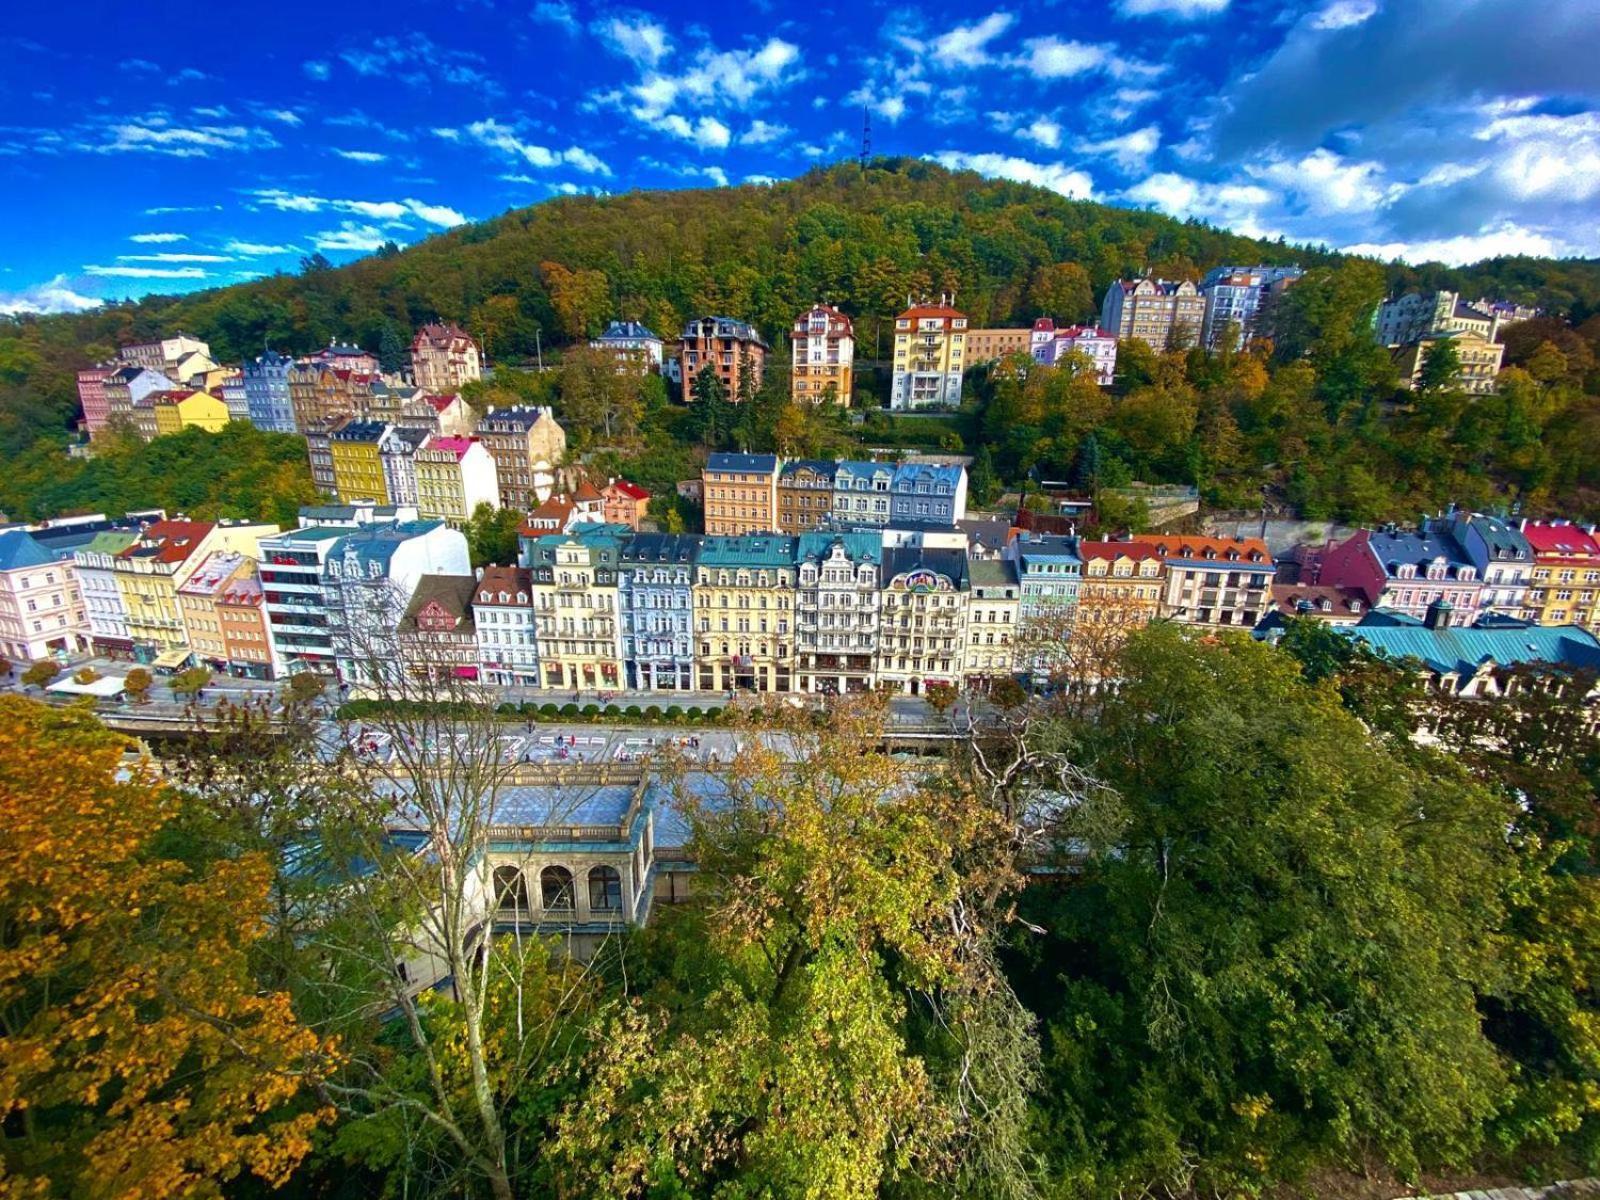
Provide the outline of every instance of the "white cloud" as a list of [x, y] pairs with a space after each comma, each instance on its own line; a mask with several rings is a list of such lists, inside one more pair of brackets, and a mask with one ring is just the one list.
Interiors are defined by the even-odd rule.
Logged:
[[718, 187], [726, 187], [730, 184], [727, 174], [720, 166], [707, 166], [690, 170], [687, 174], [699, 175], [708, 179]]
[[1024, 44], [1025, 53], [1011, 61], [1041, 80], [1067, 78], [1104, 67], [1111, 59], [1111, 50], [1105, 46], [1047, 36], [1027, 40]]
[[1041, 117], [1015, 131], [1017, 136], [1047, 148], [1053, 149], [1060, 148], [1062, 128], [1059, 123], [1049, 118]]
[[103, 301], [82, 294], [69, 287], [65, 275], [57, 275], [46, 283], [35, 285], [18, 292], [0, 293], [0, 315], [42, 314], [84, 311], [99, 306]]
[[298, 126], [303, 123], [301, 117], [290, 109], [263, 109], [263, 115], [291, 126]]
[[116, 256], [119, 262], [182, 263], [223, 263], [233, 261], [229, 256], [211, 254], [178, 252], [162, 252], [150, 254], [125, 254]]
[[179, 233], [165, 232], [156, 232], [131, 235], [129, 240], [136, 243], [147, 244], [161, 244], [177, 242], [187, 240], [187, 235]]
[[1474, 134], [1475, 139], [1501, 143], [1493, 159], [1493, 171], [1504, 192], [1519, 200], [1556, 199], [1568, 202], [1585, 202], [1600, 194], [1600, 112], [1586, 112], [1567, 116], [1524, 114], [1498, 116]]
[[480, 55], [439, 45], [425, 34], [414, 30], [402, 36], [375, 37], [367, 46], [343, 50], [338, 56], [359, 75], [397, 81], [411, 87], [424, 89], [438, 83], [475, 88], [483, 93], [499, 95], [501, 87], [480, 69], [483, 61]]
[[753, 121], [750, 127], [738, 137], [738, 142], [742, 145], [764, 145], [778, 140], [790, 132], [787, 126], [758, 119]]
[[1159, 127], [1153, 124], [1117, 137], [1096, 141], [1079, 141], [1078, 152], [1110, 157], [1124, 173], [1131, 174], [1147, 169], [1150, 158], [1159, 147], [1161, 139]]
[[1359, 25], [1372, 17], [1378, 10], [1377, 0], [1336, 0], [1311, 17], [1311, 26], [1319, 30], [1332, 31]]
[[348, 160], [366, 164], [374, 164], [386, 161], [389, 156], [383, 153], [360, 150], [350, 150], [335, 148], [333, 153]]
[[291, 244], [277, 244], [261, 243], [237, 240], [231, 240], [223, 248], [231, 254], [244, 257], [257, 257], [298, 252], [298, 248]]
[[1011, 13], [995, 12], [970, 25], [959, 25], [934, 39], [931, 52], [934, 60], [946, 67], [978, 67], [994, 61], [988, 51], [988, 44], [1007, 31], [1016, 19]]
[[345, 221], [338, 230], [324, 232], [314, 235], [313, 242], [317, 249], [324, 250], [368, 252], [379, 249], [391, 239], [375, 226]]
[[1320, 148], [1296, 160], [1279, 160], [1263, 164], [1246, 163], [1243, 170], [1253, 178], [1264, 180], [1302, 199], [1311, 213], [1323, 216], [1335, 214], [1372, 212], [1397, 198], [1405, 186], [1384, 183], [1382, 165], [1374, 161], [1353, 162], [1325, 148]]
[[761, 174], [751, 174], [743, 177], [742, 182], [746, 184], [762, 186], [768, 186], [776, 184], [779, 180], [772, 176]]
[[480, 144], [521, 160], [534, 167], [546, 169], [568, 164], [588, 174], [611, 175], [611, 170], [604, 162], [590, 152], [578, 146], [557, 150], [522, 140], [515, 126], [502, 123], [492, 117], [469, 124], [464, 131], [450, 130], [434, 130], [437, 135], [456, 142], [464, 135]]
[[1044, 187], [1074, 199], [1092, 199], [1094, 195], [1092, 178], [1084, 171], [1068, 167], [1060, 163], [1047, 164], [1035, 163], [1021, 158], [994, 153], [970, 153], [946, 151], [929, 156], [950, 170], [970, 170], [989, 178], [1004, 178]]
[[1171, 172], [1160, 172], [1149, 176], [1121, 193], [1123, 201], [1153, 207], [1174, 217], [1203, 219], [1248, 236], [1271, 237], [1276, 234], [1261, 223], [1260, 212], [1276, 201], [1275, 193], [1254, 184], [1216, 184], [1200, 181]]
[[331, 74], [330, 64], [325, 61], [315, 60], [309, 60], [302, 63], [302, 71], [309, 78], [316, 81], [327, 81]]
[[673, 136], [692, 143], [703, 149], [724, 149], [730, 144], [731, 132], [725, 124], [713, 117], [701, 116], [693, 123], [679, 114], [668, 114], [650, 122], [656, 128]]
[[175, 267], [171, 268], [120, 266], [86, 265], [83, 269], [87, 274], [110, 277], [177, 279], [199, 279], [207, 277], [207, 272], [199, 267]]
[[[774, 36], [757, 49], [716, 52], [705, 48], [688, 68], [678, 75], [650, 72], [637, 84], [625, 90], [632, 101], [629, 110], [635, 118], [649, 125], [681, 102], [704, 107], [719, 103], [744, 108], [763, 90], [783, 86], [798, 77], [799, 47]], [[622, 98], [616, 94], [602, 99], [617, 104]]]
[[412, 198], [396, 201], [381, 201], [334, 199], [311, 195], [290, 193], [277, 188], [251, 190], [248, 194], [264, 204], [280, 211], [317, 213], [325, 210], [348, 213], [401, 226], [408, 215], [440, 227], [451, 227], [464, 223], [466, 219], [459, 211], [449, 207], [431, 204]]
[[1557, 257], [1583, 252], [1578, 248], [1545, 233], [1508, 222], [1473, 234], [1415, 241], [1363, 242], [1345, 247], [1346, 252], [1377, 257], [1387, 260], [1398, 258], [1411, 263], [1436, 262], [1459, 265], [1490, 257], [1524, 255], [1543, 257]]
[[670, 48], [670, 40], [664, 28], [650, 18], [641, 14], [632, 18], [612, 17], [595, 25], [594, 32], [616, 52], [646, 68], [653, 68], [666, 56]]
[[181, 205], [177, 206], [157, 206], [144, 209], [144, 215], [150, 216], [185, 213], [195, 213], [221, 210], [221, 205]]
[[1120, 0], [1119, 9], [1126, 16], [1158, 15], [1183, 20], [1188, 20], [1220, 13], [1228, 7], [1230, 0]]
[[98, 153], [147, 153], [180, 158], [203, 158], [215, 151], [231, 151], [274, 148], [279, 144], [267, 130], [239, 125], [175, 125], [163, 113], [155, 113], [110, 123], [77, 148]]
[[568, 33], [576, 33], [579, 29], [579, 25], [571, 5], [564, 0], [542, 0], [533, 8], [532, 15], [534, 20], [563, 27]]

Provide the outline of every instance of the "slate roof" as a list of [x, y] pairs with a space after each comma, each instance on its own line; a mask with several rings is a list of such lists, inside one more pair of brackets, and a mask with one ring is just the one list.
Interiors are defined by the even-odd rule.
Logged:
[[778, 464], [778, 456], [771, 454], [745, 454], [725, 452], [719, 452], [709, 455], [706, 470], [720, 472], [772, 474], [776, 471]]
[[662, 340], [655, 333], [641, 323], [634, 321], [611, 321], [596, 341], [651, 339], [658, 341]]
[[444, 526], [444, 521], [433, 519], [367, 526], [347, 534], [330, 550], [329, 557], [341, 559], [352, 552], [363, 565], [377, 563], [385, 568], [398, 548], [411, 538], [424, 535]]
[[624, 544], [621, 554], [621, 561], [626, 564], [659, 564], [692, 563], [698, 558], [703, 540], [701, 535], [656, 533], [641, 533], [635, 535]]
[[1453, 576], [1461, 568], [1473, 565], [1452, 537], [1437, 533], [1419, 533], [1379, 530], [1369, 533], [1369, 546], [1389, 578], [1396, 578], [1396, 569], [1399, 565], [1408, 564], [1421, 568], [1430, 565], [1438, 558], [1446, 560]]
[[967, 569], [971, 588], [975, 591], [979, 589], [1014, 587], [1019, 586], [1015, 564], [1009, 560], [1002, 559], [970, 560]]
[[833, 460], [807, 459], [793, 459], [784, 461], [780, 474], [780, 487], [784, 479], [790, 478], [802, 470], [808, 470], [827, 479], [831, 482], [836, 474], [838, 463]]
[[882, 562], [884, 557], [882, 534], [862, 531], [844, 532], [815, 531], [802, 534], [798, 539], [797, 555], [800, 560], [811, 558], [821, 559], [830, 555], [835, 544], [842, 544], [848, 558], [854, 562]]
[[912, 546], [888, 547], [884, 552], [884, 566], [883, 577], [886, 583], [900, 576], [919, 570], [925, 570], [947, 577], [958, 590], [967, 590], [969, 583], [969, 566], [967, 556], [964, 551], [952, 548], [927, 548]]

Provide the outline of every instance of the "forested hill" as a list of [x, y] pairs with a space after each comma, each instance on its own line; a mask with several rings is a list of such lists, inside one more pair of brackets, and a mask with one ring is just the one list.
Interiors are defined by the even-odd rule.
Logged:
[[[945, 170], [922, 160], [881, 160], [864, 171], [852, 163], [817, 169], [794, 181], [729, 188], [559, 198], [340, 267], [311, 263], [305, 271], [180, 297], [156, 297], [85, 313], [0, 323], [0, 454], [65, 433], [77, 408], [72, 373], [126, 343], [182, 330], [205, 338], [225, 361], [270, 346], [290, 352], [306, 352], [336, 337], [373, 347], [436, 317], [459, 321], [480, 337], [492, 358], [510, 360], [533, 354], [537, 332], [546, 346], [577, 339], [616, 315], [638, 318], [668, 336], [691, 314], [714, 312], [745, 316], [777, 339], [799, 309], [822, 296], [854, 313], [868, 355], [882, 319], [899, 310], [907, 293], [952, 290], [977, 324], [1021, 322], [1045, 310], [1065, 319], [1087, 318], [1110, 280], [1143, 269], [1180, 277], [1229, 261], [1315, 265], [1336, 257], [1322, 249], [1247, 239], [1202, 224], [1062, 197], [1045, 189]], [[1600, 309], [1600, 261], [1505, 259], [1461, 269], [1393, 267], [1392, 286], [1446, 286], [1525, 301], [1581, 319]], [[1039, 273], [1040, 266], [1077, 263], [1084, 273]]]

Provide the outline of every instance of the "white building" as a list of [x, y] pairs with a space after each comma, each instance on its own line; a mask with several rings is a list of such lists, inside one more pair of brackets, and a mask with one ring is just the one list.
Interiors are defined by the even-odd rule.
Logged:
[[601, 335], [590, 342], [592, 348], [608, 352], [616, 358], [618, 372], [649, 373], [662, 373], [664, 340], [638, 321], [611, 321]]
[[477, 642], [480, 679], [490, 685], [535, 688], [540, 686], [537, 639], [532, 600], [532, 574], [528, 569], [516, 566], [488, 566], [479, 570], [473, 602], [473, 613]]
[[129, 658], [134, 650], [122, 594], [117, 584], [112, 562], [114, 558], [138, 537], [134, 529], [104, 531], [74, 552], [74, 566], [83, 600], [91, 651], [100, 657]]
[[1259, 321], [1269, 296], [1291, 285], [1304, 274], [1298, 266], [1282, 267], [1257, 266], [1249, 267], [1222, 266], [1211, 271], [1202, 279], [1199, 290], [1206, 303], [1201, 343], [1206, 349], [1233, 348], [1246, 344], [1259, 333]]
[[0, 651], [17, 664], [78, 652], [85, 647], [87, 625], [81, 593], [72, 558], [61, 558], [40, 545], [26, 530], [14, 529], [0, 532]]
[[1110, 332], [1095, 325], [1077, 325], [1057, 328], [1051, 318], [1042, 318], [1035, 322], [1030, 340], [1030, 350], [1035, 361], [1053, 366], [1075, 353], [1082, 355], [1092, 363], [1097, 383], [1109, 387], [1114, 380], [1117, 355], [1117, 338]]

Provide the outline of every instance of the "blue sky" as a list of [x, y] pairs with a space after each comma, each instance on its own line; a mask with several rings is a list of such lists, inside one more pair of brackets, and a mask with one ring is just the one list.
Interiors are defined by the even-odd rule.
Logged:
[[1066, 194], [1201, 218], [1244, 233], [1316, 241], [1398, 257], [1459, 262], [1499, 253], [1600, 254], [1600, 0], [1115, 0], [941, 8], [858, 2], [604, 5], [582, 0], [445, 0], [429, 4], [70, 1], [12, 12], [0, 53], [0, 312], [73, 310], [106, 298], [215, 286], [289, 268], [315, 249], [342, 263], [392, 238], [402, 243], [567, 191], [702, 186], [786, 177], [857, 151], [864, 108], [872, 112], [872, 148], [1041, 184]]

